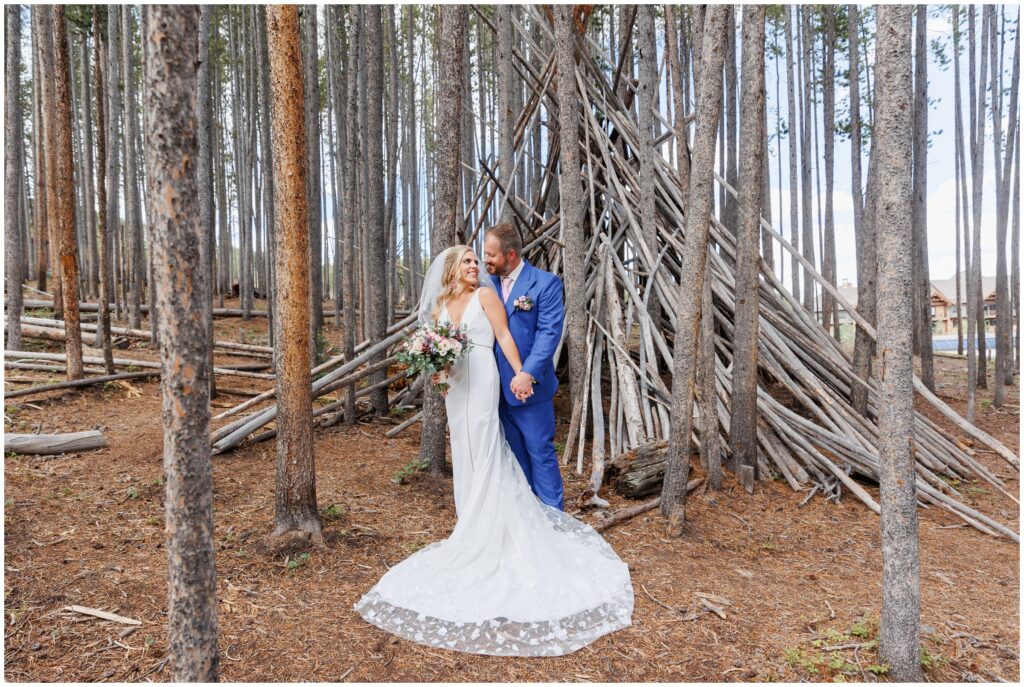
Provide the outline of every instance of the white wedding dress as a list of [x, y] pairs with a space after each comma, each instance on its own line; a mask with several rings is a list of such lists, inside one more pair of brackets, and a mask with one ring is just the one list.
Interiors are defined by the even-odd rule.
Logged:
[[[427, 645], [480, 654], [511, 656], [553, 656], [573, 652], [603, 635], [630, 625], [634, 599], [627, 566], [593, 528], [541, 502], [532, 492], [512, 450], [506, 442], [498, 414], [499, 378], [493, 352], [495, 336], [476, 292], [467, 306], [462, 321], [473, 347], [451, 368], [446, 406], [451, 439], [457, 524], [449, 538], [429, 545], [389, 570], [354, 607], [365, 620], [391, 633]], [[445, 307], [439, 319], [451, 322]]]

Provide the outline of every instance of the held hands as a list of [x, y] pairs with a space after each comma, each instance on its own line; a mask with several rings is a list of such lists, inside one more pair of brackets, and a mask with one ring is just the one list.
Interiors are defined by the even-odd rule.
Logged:
[[521, 402], [525, 402], [529, 397], [533, 395], [533, 385], [534, 381], [532, 375], [521, 369], [512, 380], [509, 387], [517, 399]]

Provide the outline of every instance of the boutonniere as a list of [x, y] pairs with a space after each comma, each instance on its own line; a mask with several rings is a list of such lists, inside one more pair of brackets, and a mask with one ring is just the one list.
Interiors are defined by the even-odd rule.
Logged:
[[517, 298], [514, 302], [514, 310], [520, 310], [527, 311], [533, 309], [533, 300], [528, 296], [524, 295]]

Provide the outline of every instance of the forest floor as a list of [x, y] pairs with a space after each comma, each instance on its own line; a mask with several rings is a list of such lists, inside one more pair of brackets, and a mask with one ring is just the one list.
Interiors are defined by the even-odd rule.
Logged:
[[[876, 647], [881, 605], [880, 518], [846, 492], [838, 503], [815, 496], [807, 504], [782, 481], [763, 481], [748, 495], [728, 471], [720, 493], [698, 488], [690, 498], [686, 536], [669, 541], [656, 511], [611, 528], [604, 535], [631, 570], [635, 594], [634, 624], [566, 657], [528, 659], [476, 656], [423, 647], [383, 632], [363, 621], [351, 607], [389, 567], [450, 532], [455, 519], [450, 481], [415, 473], [402, 485], [392, 480], [417, 457], [418, 426], [389, 441], [383, 433], [401, 420], [390, 417], [316, 432], [317, 493], [325, 525], [326, 546], [289, 554], [266, 547], [274, 510], [274, 441], [256, 444], [213, 458], [216, 556], [222, 680], [230, 681], [887, 681]], [[5, 455], [4, 549], [5, 677], [11, 681], [168, 681], [160, 388], [156, 381], [133, 381], [14, 400], [5, 406], [5, 431], [43, 433], [103, 429], [110, 445], [102, 450], [51, 457]], [[923, 660], [928, 681], [1019, 681], [1019, 546], [982, 534], [943, 510], [920, 512]], [[1015, 386], [1003, 410], [991, 407], [989, 390], [980, 390], [979, 425], [1015, 451], [1019, 449], [1019, 395]], [[960, 485], [972, 505], [1020, 531], [1017, 505], [981, 483]], [[963, 413], [966, 367], [961, 359], [936, 360], [938, 395]], [[266, 320], [217, 319], [217, 338], [266, 343]], [[142, 621], [138, 628], [64, 610], [72, 604], [102, 609]], [[1006, 478], [1008, 491], [1019, 493], [1019, 474], [993, 454], [981, 451], [978, 458]], [[567, 508], [585, 490], [585, 479], [565, 467]], [[266, 389], [270, 382], [219, 377], [217, 381], [234, 388]], [[156, 360], [156, 350], [135, 340], [126, 355]], [[243, 399], [224, 394], [213, 401], [215, 414]], [[567, 432], [569, 418], [560, 392], [558, 438]], [[48, 380], [46, 373], [8, 370], [8, 376]], [[704, 606], [698, 594], [709, 594], [720, 615]], [[329, 325], [326, 339], [340, 344], [340, 332]], [[613, 509], [632, 504], [611, 492]], [[217, 363], [252, 362], [218, 354]], [[29, 343], [41, 350], [61, 350], [57, 344]], [[928, 414], [963, 438], [929, 408]]]

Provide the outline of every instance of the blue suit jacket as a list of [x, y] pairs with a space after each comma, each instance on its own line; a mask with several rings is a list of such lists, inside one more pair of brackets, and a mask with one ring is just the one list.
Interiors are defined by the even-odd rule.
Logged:
[[[553, 359], [561, 337], [564, 315], [562, 282], [558, 276], [534, 267], [524, 259], [523, 268], [505, 304], [510, 332], [516, 344], [523, 363], [523, 369], [533, 376], [536, 381], [533, 395], [524, 403], [516, 399], [510, 388], [510, 383], [515, 373], [499, 345], [494, 346], [504, 398], [511, 407], [543, 402], [550, 402], [558, 386]], [[522, 296], [527, 296], [534, 302], [530, 310], [515, 309], [514, 302]], [[500, 296], [501, 292], [500, 276], [491, 276]]]

